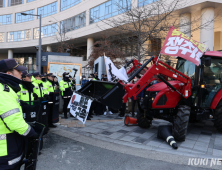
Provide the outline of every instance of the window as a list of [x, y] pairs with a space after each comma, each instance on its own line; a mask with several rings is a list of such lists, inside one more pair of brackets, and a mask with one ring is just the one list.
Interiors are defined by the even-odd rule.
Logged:
[[12, 24], [12, 14], [8, 14], [10, 15], [1, 15], [0, 18], [0, 25], [3, 25]]
[[0, 8], [5, 7], [5, 0], [0, 0]]
[[19, 31], [13, 32], [8, 32], [8, 34], [7, 41], [10, 42], [14, 42], [21, 41], [30, 40], [31, 36], [31, 31], [30, 29], [28, 30]]
[[8, 0], [8, 6], [13, 6], [21, 4], [24, 4], [24, 0]]
[[3, 42], [4, 42], [4, 33], [0, 33], [0, 43]]
[[31, 73], [37, 72], [36, 71], [36, 54], [34, 53], [35, 54], [31, 53], [30, 54], [28, 53], [23, 53], [25, 54], [20, 53], [18, 54], [14, 53], [13, 57], [18, 64], [26, 67], [28, 72]]
[[[57, 25], [56, 23], [54, 24], [48, 25], [41, 28], [41, 36], [42, 38], [47, 37], [49, 37], [55, 35], [55, 34], [57, 31]], [[34, 39], [38, 39], [39, 37], [39, 28], [35, 28], [34, 31]]]
[[144, 6], [148, 4], [150, 4], [157, 1], [158, 0], [138, 0], [138, 7], [140, 7]]
[[27, 4], [28, 3], [36, 0], [27, 0]]
[[131, 1], [127, 0], [111, 0], [109, 1], [104, 3], [98, 6], [91, 9], [90, 10], [90, 24], [106, 19], [111, 17], [125, 12], [131, 9]]
[[222, 61], [220, 57], [216, 58], [212, 57], [211, 60], [211, 64], [209, 67], [205, 66], [204, 65], [203, 80], [203, 84], [205, 84], [205, 88], [202, 89], [201, 107], [207, 107], [209, 108], [215, 96], [222, 87], [221, 82], [222, 84], [222, 65], [221, 61]]
[[82, 1], [80, 0], [61, 0], [61, 11], [65, 10], [80, 3]]
[[[28, 21], [34, 20], [34, 16], [28, 15], [24, 16], [26, 15], [21, 15], [21, 13], [16, 13], [15, 16], [15, 23], [27, 22]], [[26, 11], [23, 13], [31, 14], [35, 14], [35, 10], [34, 9], [32, 10]]]
[[55, 3], [52, 3], [48, 5], [38, 8], [38, 15], [40, 15], [41, 13], [42, 17], [46, 17], [57, 13], [57, 2], [53, 2]]
[[71, 31], [77, 29], [84, 27], [86, 24], [86, 12], [84, 12], [80, 14], [71, 18], [67, 19], [63, 21], [61, 21], [60, 27], [61, 31], [59, 32], [63, 33]]

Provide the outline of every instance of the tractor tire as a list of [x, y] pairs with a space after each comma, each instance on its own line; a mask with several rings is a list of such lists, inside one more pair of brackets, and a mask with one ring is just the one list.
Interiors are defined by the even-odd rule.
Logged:
[[137, 121], [138, 125], [142, 128], [149, 128], [151, 125], [152, 124], [152, 120], [147, 118], [148, 117], [144, 116], [144, 113], [141, 113], [138, 108], [137, 111]]
[[190, 107], [185, 105], [183, 105], [178, 108], [178, 112], [174, 121], [173, 134], [173, 135], [175, 139], [175, 140], [180, 141], [185, 141], [186, 136], [187, 132], [187, 130], [189, 122], [190, 111]]
[[214, 112], [215, 114], [215, 118], [214, 125], [217, 129], [218, 131], [222, 132], [222, 99], [218, 104]]

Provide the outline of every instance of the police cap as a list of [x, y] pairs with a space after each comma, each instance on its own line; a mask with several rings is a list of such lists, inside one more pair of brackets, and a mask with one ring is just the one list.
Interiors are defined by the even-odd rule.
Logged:
[[21, 66], [17, 63], [16, 62], [14, 59], [3, 59], [5, 60], [1, 60], [0, 63], [0, 72], [4, 72], [10, 70], [15, 69], [19, 71], [23, 71], [27, 70], [27, 68], [23, 66]]
[[36, 72], [32, 74], [34, 77], [40, 76], [40, 73], [38, 72]]
[[22, 78], [29, 77], [33, 76], [31, 75], [33, 74], [26, 72], [28, 71], [22, 71]]
[[46, 72], [42, 74], [43, 77], [47, 76], [47, 73]]

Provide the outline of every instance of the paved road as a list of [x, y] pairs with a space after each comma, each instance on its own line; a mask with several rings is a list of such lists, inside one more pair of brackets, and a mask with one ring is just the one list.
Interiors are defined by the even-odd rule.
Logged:
[[[146, 170], [177, 169], [196, 170], [205, 169], [197, 167], [180, 164], [172, 163], [159, 160], [155, 160], [143, 157], [143, 155], [135, 156], [131, 153], [131, 154], [122, 153], [117, 151], [113, 151], [110, 149], [103, 149], [106, 148], [110, 148], [108, 142], [102, 144], [105, 144], [105, 147], [98, 147], [94, 145], [101, 145], [99, 139], [96, 144], [94, 140], [92, 140], [92, 145], [87, 144], [80, 142], [78, 142], [72, 139], [63, 137], [52, 133], [49, 133], [45, 139], [44, 144], [44, 148], [41, 155], [39, 157], [39, 161], [37, 166], [37, 170], [99, 170]], [[128, 151], [135, 152], [135, 148], [128, 147]], [[169, 154], [169, 160], [171, 157]]]
[[[125, 126], [123, 120], [119, 119], [117, 115], [113, 115], [99, 116], [94, 116], [93, 121], [87, 121], [85, 127], [81, 128], [77, 127], [64, 127], [67, 123], [71, 121], [71, 126], [74, 118], [70, 118], [69, 120], [63, 119], [61, 121], [61, 125], [65, 125], [58, 128], [68, 131], [97, 139], [111, 142], [116, 143], [123, 145], [145, 149], [152, 150], [159, 152], [166, 152], [171, 154], [184, 155], [196, 157], [202, 157], [211, 158], [213, 157], [222, 158], [222, 133], [218, 132], [211, 121], [203, 121], [189, 124], [185, 142], [176, 142], [179, 148], [175, 151], [171, 146], [161, 139], [157, 139], [158, 127], [161, 125], [166, 125], [171, 123], [163, 120], [153, 120], [151, 128], [145, 129], [141, 128], [138, 126]], [[76, 121], [80, 124], [82, 122]]]

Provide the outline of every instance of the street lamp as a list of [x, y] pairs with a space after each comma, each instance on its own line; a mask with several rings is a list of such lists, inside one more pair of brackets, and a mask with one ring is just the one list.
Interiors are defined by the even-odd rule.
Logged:
[[22, 13], [20, 14], [25, 16], [28, 15], [35, 16], [39, 16], [39, 42], [38, 57], [38, 70], [41, 75], [41, 17], [42, 19], [41, 14], [39, 15], [31, 14], [23, 13]]

